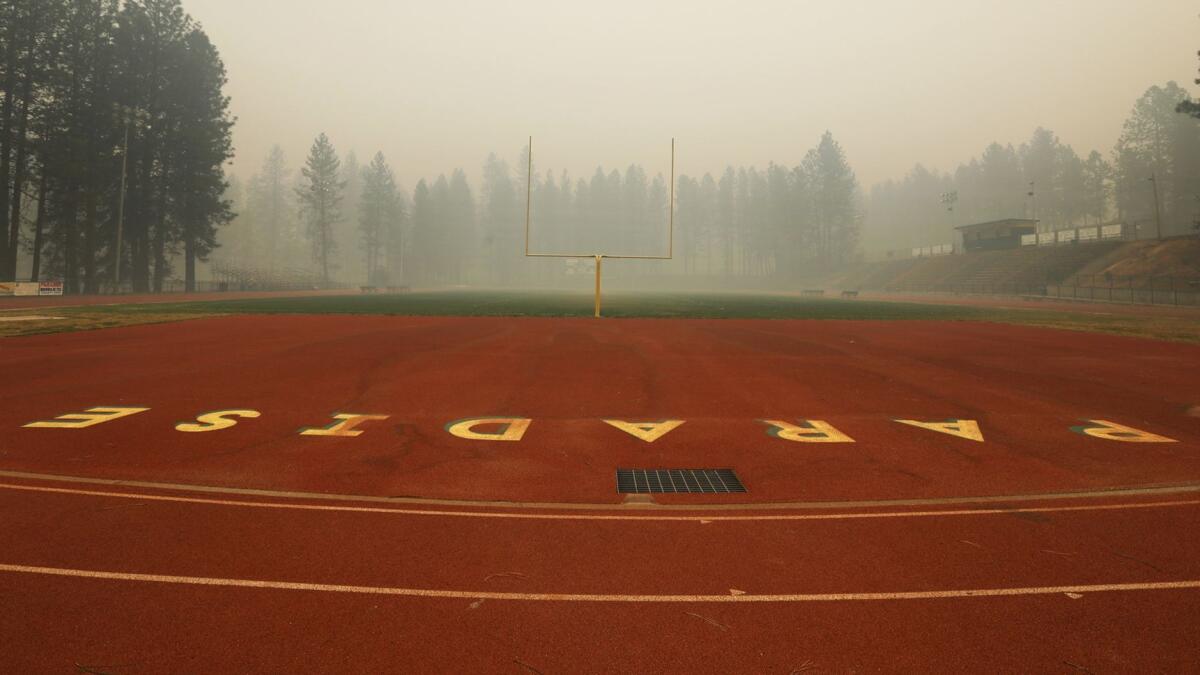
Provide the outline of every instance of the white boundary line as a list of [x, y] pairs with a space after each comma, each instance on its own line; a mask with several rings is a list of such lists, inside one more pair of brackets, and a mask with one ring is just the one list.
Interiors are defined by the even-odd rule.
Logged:
[[734, 594], [660, 595], [525, 593], [446, 590], [222, 578], [116, 572], [7, 564], [0, 564], [0, 572], [119, 581], [201, 586], [309, 591], [335, 593], [400, 596], [445, 599], [484, 599], [510, 601], [635, 603], [718, 603], [868, 601], [939, 599], [981, 597], [1022, 596], [1132, 591], [1200, 589], [1200, 580], [1059, 586], [859, 593], [789, 594]]
[[86, 490], [0, 483], [0, 489], [55, 494], [234, 507], [328, 512], [361, 513], [395, 515], [538, 520], [694, 522], [702, 523], [734, 521], [803, 521], [996, 515], [1027, 513], [1108, 511], [1189, 506], [1200, 506], [1200, 500], [1185, 500], [1115, 504], [1010, 508], [1003, 507], [974, 509], [844, 513], [750, 515], [725, 516], [717, 515], [676, 516], [656, 515], [612, 515], [565, 513], [556, 514], [414, 509], [247, 501]]
[[1098, 488], [1080, 491], [957, 497], [903, 498], [866, 500], [757, 502], [722, 502], [702, 504], [652, 504], [553, 502], [529, 502], [362, 495], [261, 489], [74, 476], [5, 470], [0, 470], [0, 478], [94, 485], [121, 488], [159, 490], [254, 497], [310, 500], [325, 502], [352, 502], [418, 506], [570, 511], [692, 511], [700, 512], [809, 510], [830, 511], [845, 509], [888, 508], [977, 504], [996, 504], [1003, 508], [1018, 502], [1033, 502], [1192, 494], [1200, 493], [1200, 483]]

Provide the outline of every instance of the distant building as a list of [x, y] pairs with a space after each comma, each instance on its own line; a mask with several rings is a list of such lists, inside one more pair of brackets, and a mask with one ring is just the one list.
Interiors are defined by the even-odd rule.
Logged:
[[968, 252], [973, 251], [1008, 249], [1020, 248], [1022, 235], [1037, 233], [1038, 220], [1028, 219], [1004, 219], [995, 221], [959, 226], [955, 228], [963, 235], [963, 249]]

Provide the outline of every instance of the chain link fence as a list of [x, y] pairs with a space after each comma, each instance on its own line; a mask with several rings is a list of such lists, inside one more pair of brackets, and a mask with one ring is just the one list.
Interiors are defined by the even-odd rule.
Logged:
[[1104, 302], [1157, 305], [1200, 306], [1200, 277], [1184, 277], [1171, 275], [1123, 276], [1106, 274], [1102, 275], [1078, 275], [1060, 284], [1050, 284], [1046, 286], [1044, 295], [1049, 297]]

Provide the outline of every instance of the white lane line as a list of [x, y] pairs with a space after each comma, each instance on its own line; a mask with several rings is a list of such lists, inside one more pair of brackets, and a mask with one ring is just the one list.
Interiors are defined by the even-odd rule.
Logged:
[[790, 594], [717, 594], [671, 595], [529, 593], [448, 590], [293, 582], [116, 572], [7, 564], [0, 564], [0, 572], [121, 581], [184, 585], [306, 591], [451, 599], [478, 599], [520, 601], [637, 603], [712, 603], [874, 601], [1044, 595], [1073, 593], [1078, 594], [1105, 592], [1200, 589], [1200, 580], [1058, 586], [854, 593]]
[[1190, 506], [1200, 506], [1200, 500], [1186, 500], [1094, 505], [971, 509], [924, 511], [895, 511], [887, 512], [753, 515], [724, 516], [720, 515], [677, 516], [655, 515], [614, 515], [563, 513], [554, 514], [414, 509], [243, 501], [119, 492], [97, 491], [0, 483], [0, 489], [81, 496], [251, 508], [399, 515], [539, 520], [694, 522], [735, 521], [793, 521], [904, 518], [995, 515], [1027, 513], [1109, 511]]
[[[166, 490], [196, 493], [338, 502], [398, 504], [417, 506], [575, 511], [629, 511], [629, 505], [618, 503], [540, 502], [495, 501], [408, 497], [393, 497], [244, 488], [87, 477], [0, 470], [0, 478], [94, 485], [132, 489]], [[1170, 485], [1104, 488], [1081, 491], [1007, 495], [830, 501], [755, 502], [692, 504], [660, 504], [653, 507], [653, 511], [764, 511], [809, 510], [835, 511], [841, 509], [886, 508], [926, 506], [930, 507], [972, 504], [995, 504], [1006, 505], [1018, 502], [1073, 500], [1200, 493], [1200, 482]]]

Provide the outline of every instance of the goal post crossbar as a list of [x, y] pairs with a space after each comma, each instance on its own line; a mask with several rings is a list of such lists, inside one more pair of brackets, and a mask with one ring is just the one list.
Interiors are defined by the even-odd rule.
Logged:
[[671, 153], [668, 216], [668, 255], [625, 255], [601, 253], [570, 253], [536, 252], [531, 250], [532, 173], [533, 163], [532, 138], [530, 136], [527, 151], [527, 165], [525, 231], [525, 257], [536, 258], [593, 258], [596, 264], [595, 301], [594, 317], [600, 318], [601, 306], [601, 272], [603, 259], [655, 260], [673, 260], [675, 197], [675, 139], [671, 138]]

